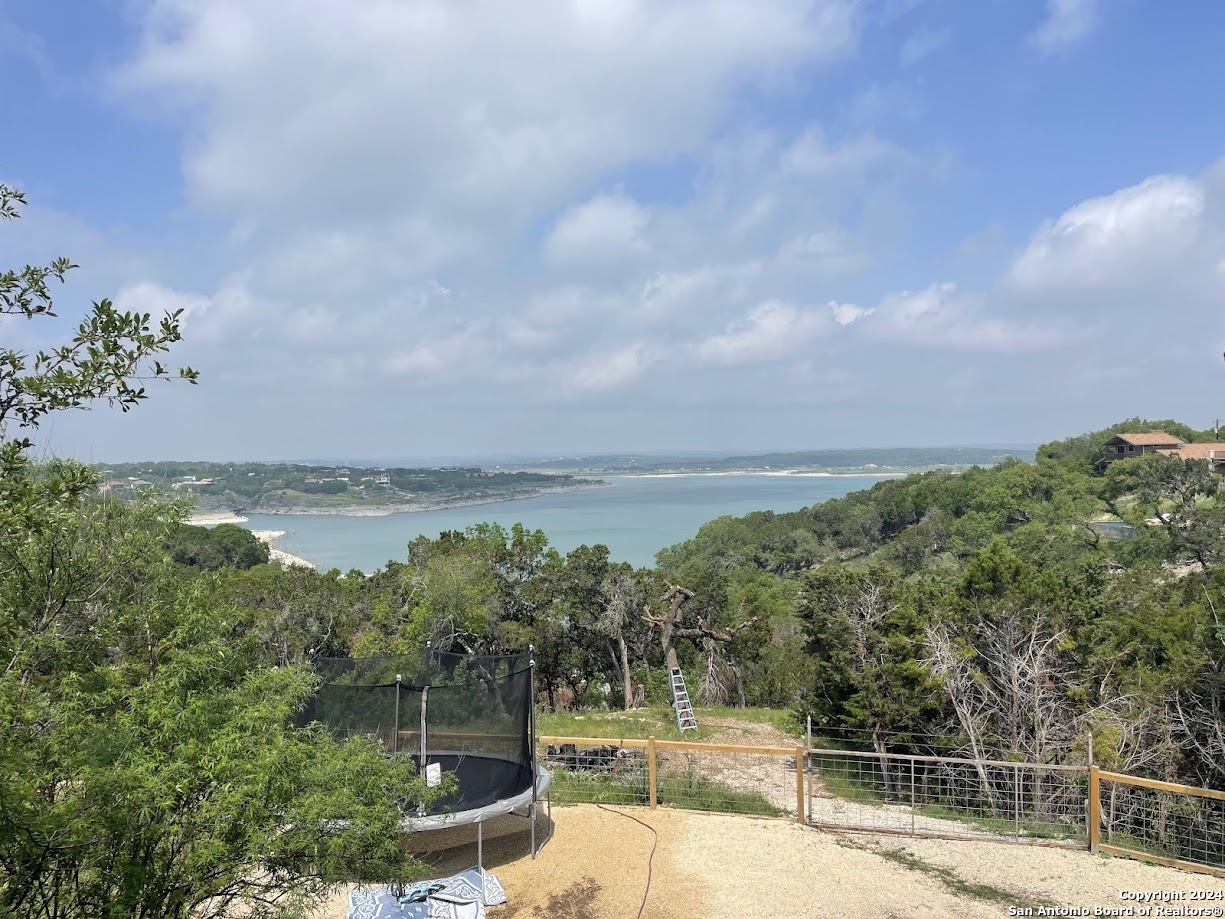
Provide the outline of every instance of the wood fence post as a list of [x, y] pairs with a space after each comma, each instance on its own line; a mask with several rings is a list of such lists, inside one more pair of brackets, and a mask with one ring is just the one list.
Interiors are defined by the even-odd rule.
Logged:
[[657, 806], [657, 776], [656, 753], [656, 740], [654, 736], [648, 737], [648, 764], [649, 786], [649, 808], [654, 810]]
[[1100, 775], [1098, 767], [1091, 765], [1089, 769], [1089, 802], [1088, 813], [1089, 851], [1097, 854], [1100, 844], [1101, 807], [1100, 794]]
[[805, 748], [797, 747], [795, 751], [796, 759], [797, 793], [797, 821], [802, 824], [806, 824], [805, 809], [805, 776], [804, 761], [806, 752]]

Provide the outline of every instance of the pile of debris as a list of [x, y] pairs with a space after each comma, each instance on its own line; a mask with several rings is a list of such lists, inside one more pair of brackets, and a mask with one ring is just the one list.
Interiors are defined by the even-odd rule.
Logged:
[[578, 748], [573, 742], [559, 745], [547, 745], [546, 758], [552, 762], [569, 769], [605, 772], [617, 772], [628, 771], [644, 758], [643, 751], [627, 749], [613, 745], [606, 745]]

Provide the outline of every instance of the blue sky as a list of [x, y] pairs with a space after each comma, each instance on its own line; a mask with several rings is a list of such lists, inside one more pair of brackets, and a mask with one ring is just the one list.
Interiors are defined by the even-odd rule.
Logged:
[[23, 220], [0, 229], [2, 265], [69, 255], [82, 266], [62, 292], [62, 321], [4, 327], [19, 348], [54, 342], [89, 300], [107, 296], [132, 309], [187, 309], [186, 340], [176, 356], [203, 371], [200, 387], [165, 387], [127, 417], [103, 409], [59, 419], [40, 436], [48, 448], [89, 458], [371, 456], [1043, 441], [1142, 413], [1205, 425], [1225, 413], [1225, 121], [1217, 115], [1225, 7], [1204, 1], [1173, 6], [1130, 0], [747, 0], [507, 4], [338, 0], [244, 2], [0, 0], [0, 91], [10, 127], [0, 148], [0, 179], [24, 188], [31, 202]]

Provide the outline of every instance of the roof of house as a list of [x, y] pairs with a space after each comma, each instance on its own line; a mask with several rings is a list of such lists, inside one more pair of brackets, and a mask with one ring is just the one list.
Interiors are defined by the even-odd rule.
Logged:
[[1116, 435], [1110, 440], [1118, 440], [1138, 446], [1164, 446], [1177, 445], [1183, 443], [1180, 439], [1163, 431], [1150, 431], [1152, 432], [1122, 433]]
[[1186, 459], [1218, 459], [1225, 460], [1225, 443], [1193, 443], [1183, 445], [1179, 448], [1158, 450], [1163, 454], [1179, 456]]

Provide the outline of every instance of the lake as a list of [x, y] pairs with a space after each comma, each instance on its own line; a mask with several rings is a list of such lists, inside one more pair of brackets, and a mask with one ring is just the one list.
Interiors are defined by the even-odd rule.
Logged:
[[602, 476], [612, 486], [462, 508], [371, 517], [316, 515], [249, 515], [248, 529], [285, 530], [288, 534], [277, 542], [277, 547], [314, 562], [321, 570], [358, 568], [368, 573], [392, 560], [404, 561], [408, 542], [422, 534], [433, 537], [446, 530], [460, 530], [482, 521], [544, 530], [553, 546], [564, 552], [583, 544], [607, 544], [613, 560], [652, 567], [656, 551], [692, 537], [703, 523], [724, 515], [740, 516], [756, 510], [792, 511], [871, 486], [885, 476], [732, 475]]

